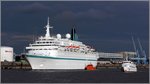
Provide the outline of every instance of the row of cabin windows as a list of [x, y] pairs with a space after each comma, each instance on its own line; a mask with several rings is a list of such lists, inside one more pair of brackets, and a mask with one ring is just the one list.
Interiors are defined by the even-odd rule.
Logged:
[[52, 39], [39, 39], [42, 40], [54, 40]]
[[34, 46], [60, 46], [56, 44], [50, 44], [48, 45], [31, 45]]
[[55, 42], [36, 42], [39, 43], [57, 43]]
[[[65, 49], [65, 51], [75, 52], [79, 52], [79, 49]], [[88, 51], [80, 51], [81, 53], [85, 53], [86, 54], [90, 52]], [[92, 53], [91, 51], [90, 53]]]
[[52, 49], [31, 49], [34, 50], [58, 50], [58, 48], [54, 48]]

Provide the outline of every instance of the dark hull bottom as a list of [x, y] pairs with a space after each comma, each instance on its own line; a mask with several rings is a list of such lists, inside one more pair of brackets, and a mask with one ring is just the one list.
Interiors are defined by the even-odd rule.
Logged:
[[37, 71], [46, 72], [67, 72], [80, 71], [86, 71], [83, 69], [33, 69], [30, 71], [35, 71], [39, 72]]

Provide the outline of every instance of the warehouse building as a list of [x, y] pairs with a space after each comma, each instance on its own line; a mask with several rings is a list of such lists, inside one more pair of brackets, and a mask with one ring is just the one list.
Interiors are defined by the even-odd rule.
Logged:
[[5, 46], [1, 46], [0, 49], [0, 58], [1, 62], [8, 61], [9, 62], [13, 62], [13, 57], [14, 59], [13, 54], [13, 48], [11, 47]]

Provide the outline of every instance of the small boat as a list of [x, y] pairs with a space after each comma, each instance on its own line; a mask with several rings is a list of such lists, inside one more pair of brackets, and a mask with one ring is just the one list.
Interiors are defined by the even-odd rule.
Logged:
[[136, 64], [135, 64], [131, 61], [123, 61], [122, 64], [122, 70], [125, 72], [137, 72], [137, 69]]

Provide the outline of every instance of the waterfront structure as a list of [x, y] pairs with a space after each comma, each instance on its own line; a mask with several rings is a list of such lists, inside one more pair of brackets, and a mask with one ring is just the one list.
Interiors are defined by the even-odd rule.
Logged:
[[28, 45], [30, 46], [26, 47], [27, 52], [26, 55], [29, 62], [33, 70], [34, 69], [85, 69], [87, 66], [92, 64], [93, 67], [96, 67], [97, 63], [98, 56], [98, 52], [94, 51], [96, 50], [92, 48], [91, 47], [86, 45], [79, 41], [78, 42], [78, 38], [74, 28], [72, 29], [71, 34], [72, 35], [68, 34], [70, 33], [66, 34], [66, 38], [62, 38], [60, 34], [58, 34], [55, 36], [51, 36], [50, 31], [51, 28], [53, 28], [49, 23], [49, 17], [48, 20], [46, 27], [46, 32], [45, 36], [42, 36], [37, 39], [34, 43]]
[[99, 58], [104, 58], [108, 59], [106, 58], [115, 59], [123, 59], [123, 54], [119, 53], [111, 53], [99, 52]]
[[107, 61], [105, 62], [110, 61], [112, 63], [122, 63], [122, 61], [123, 61], [127, 58], [132, 59], [130, 58], [135, 58], [136, 56], [136, 52], [133, 52], [124, 51], [116, 53], [111, 53], [99, 52], [99, 60], [98, 58], [99, 63], [104, 63], [99, 61]]
[[12, 47], [2, 46], [0, 48], [0, 58], [1, 62], [8, 61], [9, 62], [13, 62], [13, 48]]

